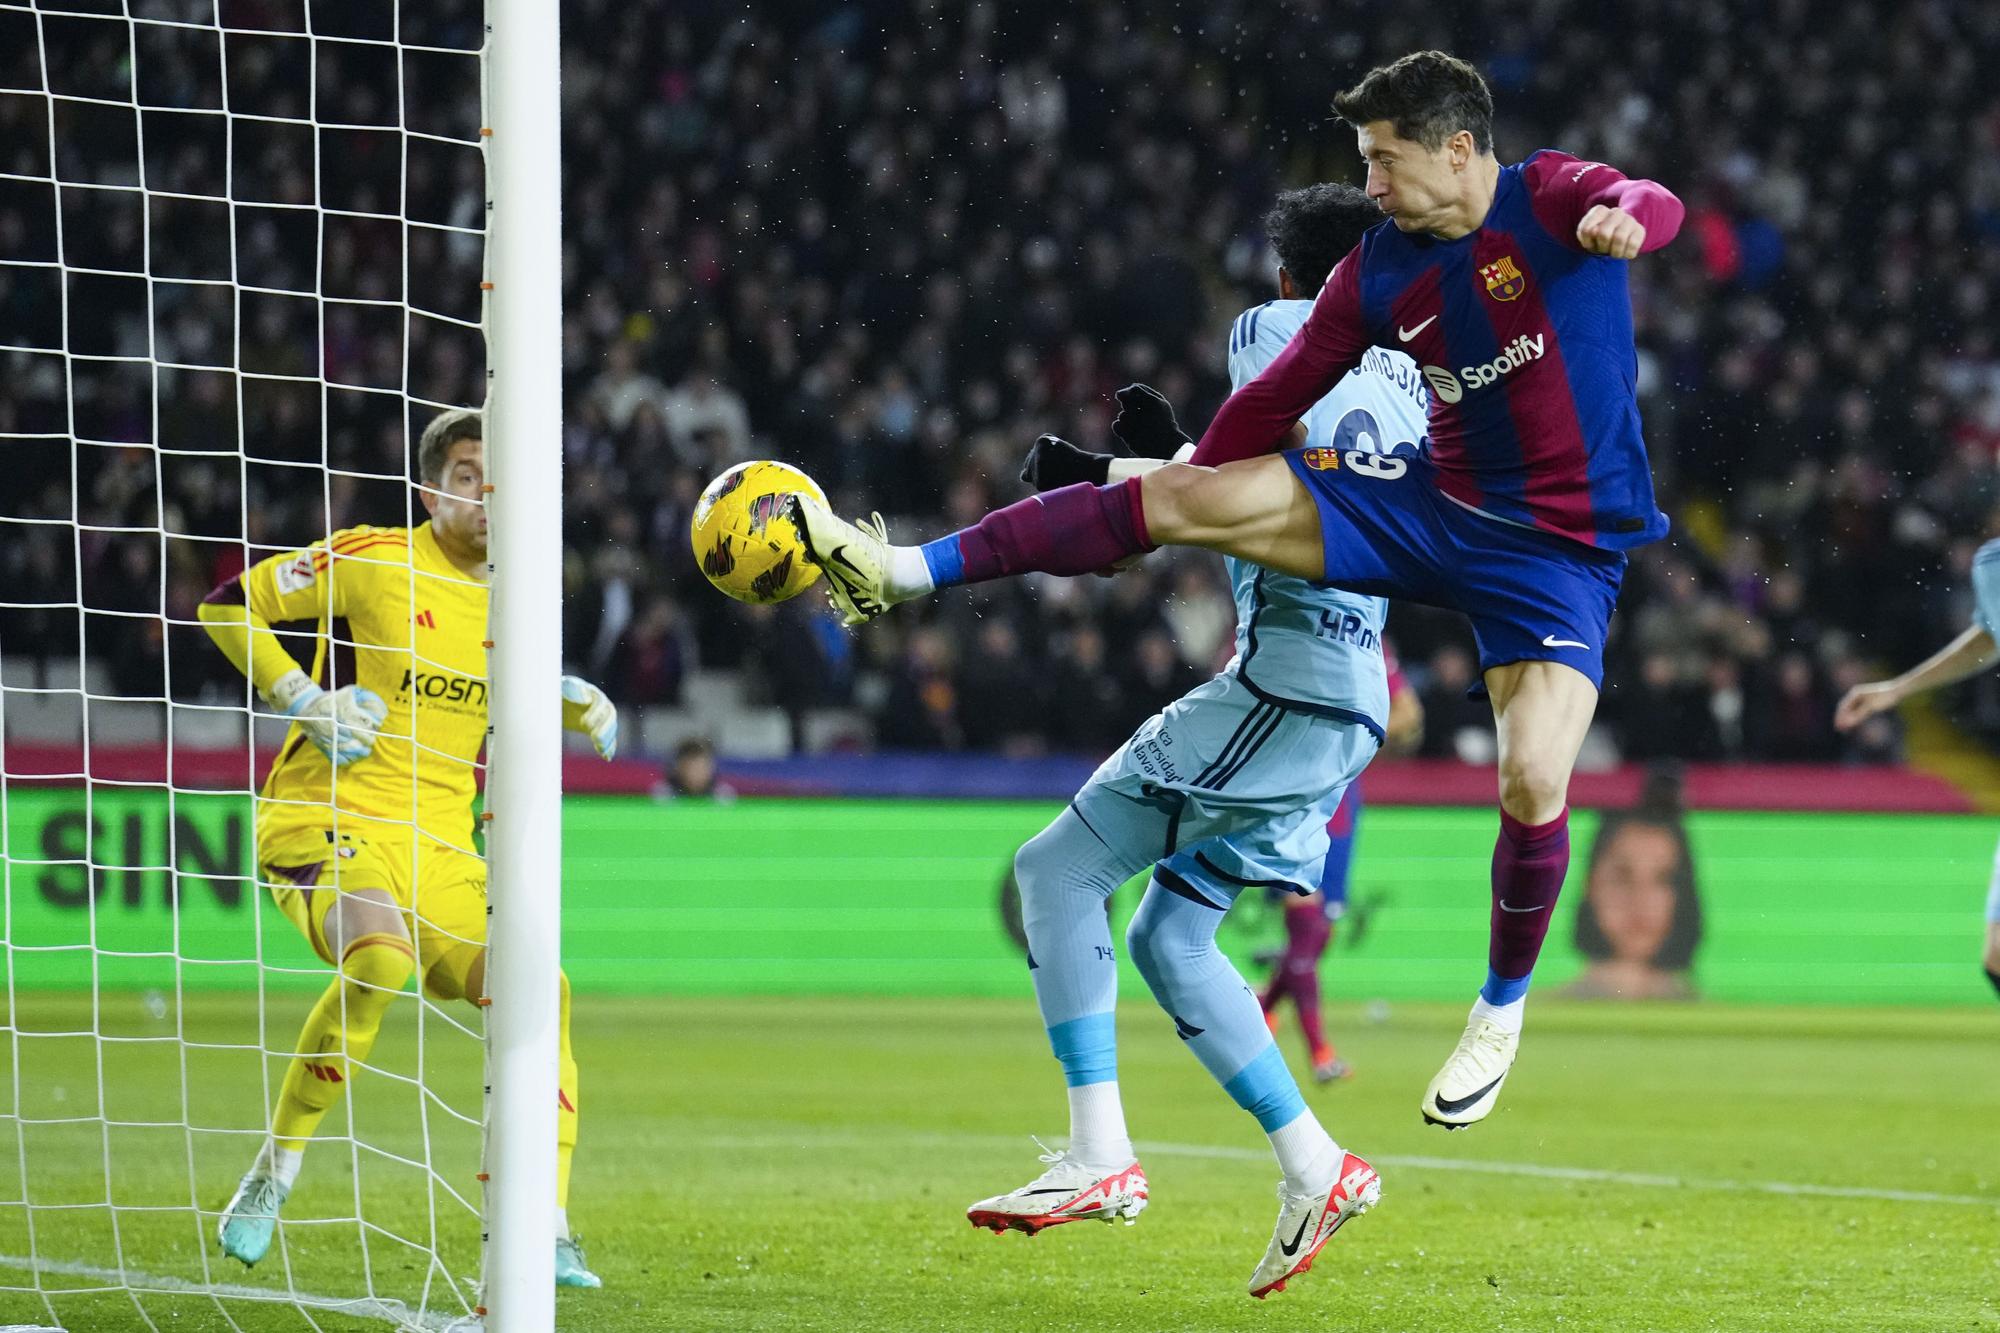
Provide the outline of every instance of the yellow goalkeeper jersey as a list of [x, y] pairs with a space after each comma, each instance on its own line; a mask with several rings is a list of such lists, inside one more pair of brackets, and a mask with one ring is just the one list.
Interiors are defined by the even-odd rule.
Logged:
[[338, 770], [295, 725], [263, 786], [259, 830], [328, 822], [328, 805], [345, 813], [415, 824], [417, 831], [454, 847], [472, 849], [476, 770], [487, 727], [488, 586], [468, 577], [444, 555], [428, 523], [413, 528], [356, 527], [338, 532], [325, 542], [262, 560], [240, 578], [248, 608], [270, 623], [315, 620], [319, 628], [312, 677], [328, 690], [355, 684], [381, 697], [388, 713], [371, 754]]

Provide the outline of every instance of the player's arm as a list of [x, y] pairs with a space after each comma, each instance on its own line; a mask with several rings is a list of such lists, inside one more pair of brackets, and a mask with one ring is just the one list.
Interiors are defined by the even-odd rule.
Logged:
[[588, 735], [600, 757], [607, 760], [615, 757], [618, 740], [618, 719], [616, 707], [603, 690], [580, 677], [565, 675], [561, 682], [563, 727], [567, 730]]
[[1524, 171], [1536, 217], [1552, 236], [1587, 253], [1627, 260], [1663, 247], [1676, 235], [1686, 212], [1680, 199], [1664, 186], [1649, 179], [1632, 179], [1607, 164], [1584, 161], [1567, 154], [1545, 151], [1529, 162]]
[[196, 615], [209, 636], [273, 709], [297, 720], [310, 740], [339, 767], [361, 759], [372, 751], [380, 724], [386, 717], [386, 705], [374, 692], [351, 685], [330, 693], [314, 682], [278, 640], [272, 624], [306, 620], [319, 621], [345, 613], [328, 575], [329, 543], [270, 557], [213, 589], [199, 606]]
[[1975, 623], [1926, 661], [1891, 679], [1860, 684], [1849, 690], [1836, 707], [1835, 726], [1842, 731], [1851, 730], [1871, 716], [1891, 709], [1913, 695], [1961, 681], [2000, 662], [2000, 646], [1989, 629]]
[[1190, 461], [1199, 466], [1214, 466], [1259, 456], [1285, 445], [1294, 425], [1359, 362], [1370, 344], [1361, 315], [1359, 277], [1361, 249], [1357, 248], [1341, 260], [1322, 288], [1303, 327], [1257, 376], [1230, 396], [1208, 426]]

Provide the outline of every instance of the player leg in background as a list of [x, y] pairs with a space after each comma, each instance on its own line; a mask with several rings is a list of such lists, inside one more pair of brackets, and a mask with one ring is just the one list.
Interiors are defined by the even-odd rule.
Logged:
[[1282, 998], [1290, 998], [1307, 1046], [1314, 1079], [1324, 1084], [1350, 1076], [1352, 1071], [1326, 1038], [1322, 1016], [1319, 969], [1346, 903], [1348, 875], [1361, 804], [1358, 787], [1350, 787], [1328, 825], [1329, 847], [1322, 866], [1320, 891], [1303, 897], [1289, 896], [1283, 908], [1287, 942], [1261, 1003], [1275, 1036], [1277, 1025], [1276, 1006]]
[[1085, 1218], [1134, 1220], [1147, 1203], [1147, 1183], [1128, 1136], [1117, 1079], [1115, 1020], [1117, 968], [1106, 908], [1111, 893], [1145, 866], [1162, 844], [1157, 834], [1121, 848], [1106, 841], [1127, 842], [1117, 829], [1100, 836], [1072, 805], [1016, 853], [1015, 873], [1028, 949], [1027, 964], [1052, 1050], [1062, 1069], [1071, 1113], [1068, 1148], [1044, 1157], [1050, 1169], [1022, 1188], [978, 1202], [967, 1212], [972, 1223], [999, 1232], [1012, 1228], [1033, 1234], [1047, 1226]]
[[1380, 1182], [1364, 1160], [1341, 1149], [1308, 1108], [1266, 1024], [1255, 993], [1215, 943], [1216, 930], [1240, 889], [1212, 875], [1195, 878], [1186, 860], [1160, 864], [1128, 929], [1127, 940], [1133, 962], [1195, 1056], [1238, 1105], [1253, 1115], [1268, 1136], [1281, 1170], [1281, 1213], [1272, 1240], [1250, 1281], [1251, 1295], [1263, 1297], [1309, 1267], [1318, 1250], [1344, 1221], [1372, 1206], [1380, 1194]]
[[1426, 1091], [1420, 1107], [1426, 1120], [1455, 1130], [1484, 1118], [1492, 1110], [1518, 1049], [1530, 977], [1546, 937], [1569, 864], [1567, 793], [1571, 772], [1595, 711], [1598, 690], [1583, 673], [1553, 661], [1520, 661], [1490, 668], [1484, 675], [1497, 726], [1501, 822], [1492, 864], [1488, 973], [1459, 1044]]
[[1037, 571], [1059, 575], [1087, 575], [1159, 545], [1191, 545], [1250, 560], [1278, 572], [1318, 579], [1325, 563], [1321, 522], [1315, 502], [1281, 455], [1273, 455], [1212, 468], [1173, 464], [1107, 487], [1081, 483], [1036, 495], [986, 515], [977, 524], [921, 546], [890, 546], [880, 525], [850, 525], [807, 494], [793, 496], [787, 507], [810, 557], [827, 571], [830, 592], [851, 624], [874, 617], [888, 606], [948, 587]]
[[249, 1266], [259, 1262], [268, 1250], [278, 1215], [296, 1180], [305, 1149], [326, 1114], [340, 1099], [358, 1064], [365, 1062], [379, 1031], [382, 1018], [415, 971], [415, 954], [400, 911], [387, 890], [370, 888], [339, 892], [330, 884], [316, 890], [335, 897], [318, 926], [327, 955], [339, 961], [337, 974], [310, 1012], [282, 1082], [272, 1117], [272, 1133], [220, 1218], [218, 1233], [222, 1251]]

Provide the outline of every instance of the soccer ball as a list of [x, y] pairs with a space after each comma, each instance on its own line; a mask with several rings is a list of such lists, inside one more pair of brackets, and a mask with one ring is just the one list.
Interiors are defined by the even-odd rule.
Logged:
[[740, 602], [771, 605], [797, 596], [819, 579], [822, 570], [808, 559], [794, 526], [780, 517], [785, 499], [790, 493], [804, 491], [825, 503], [824, 492], [804, 473], [783, 463], [761, 459], [731, 467], [708, 485], [693, 510], [690, 535], [694, 554], [705, 576], [721, 591]]

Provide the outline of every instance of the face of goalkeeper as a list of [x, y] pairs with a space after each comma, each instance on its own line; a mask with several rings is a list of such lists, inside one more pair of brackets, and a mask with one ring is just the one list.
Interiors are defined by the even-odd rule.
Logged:
[[477, 437], [455, 440], [447, 450], [438, 477], [428, 480], [420, 493], [439, 546], [453, 562], [462, 566], [483, 566], [487, 558], [488, 521], [484, 506], [483, 441]]

